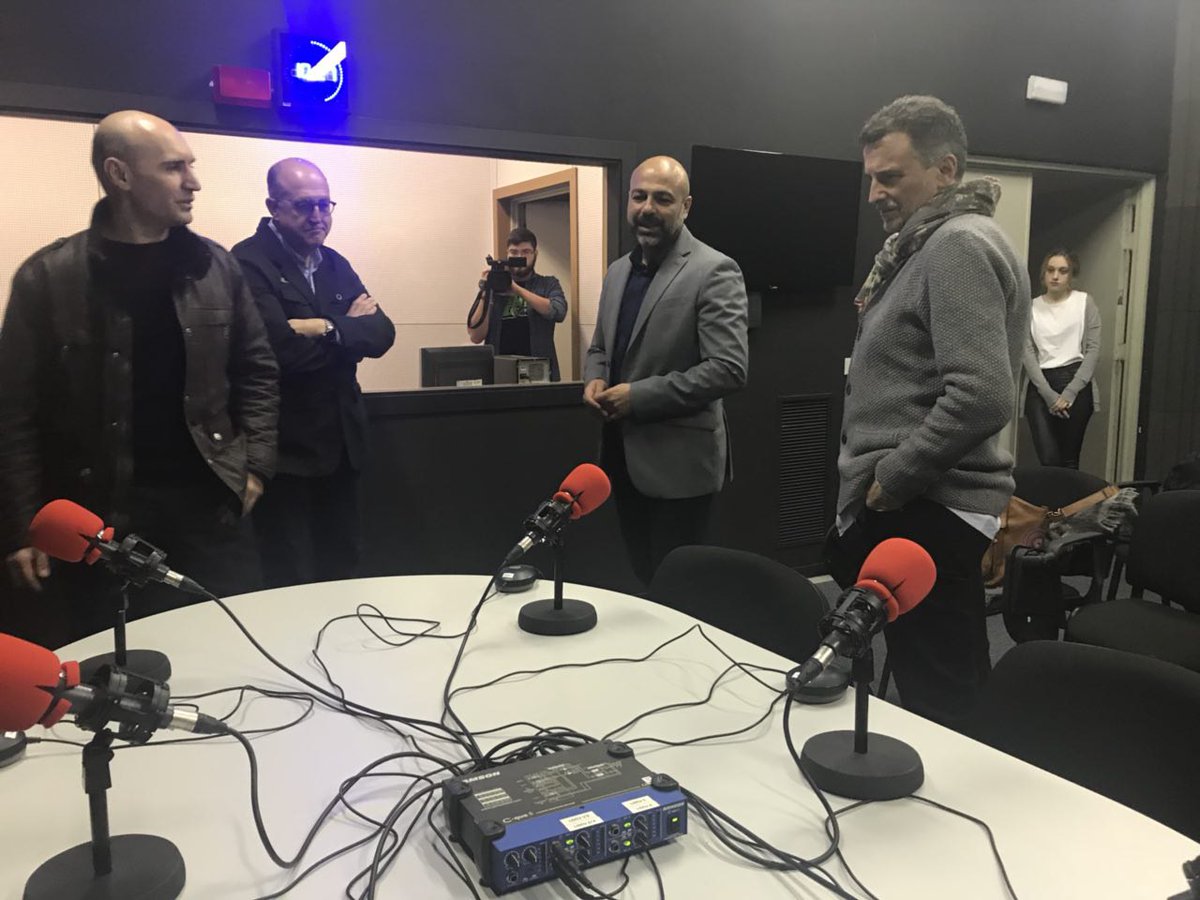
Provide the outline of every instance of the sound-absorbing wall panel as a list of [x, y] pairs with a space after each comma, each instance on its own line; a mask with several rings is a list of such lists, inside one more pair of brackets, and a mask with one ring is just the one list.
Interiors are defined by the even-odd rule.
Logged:
[[822, 540], [830, 517], [828, 512], [830, 475], [832, 468], [829, 439], [830, 435], [830, 395], [780, 397], [779, 403], [778, 437], [779, 441], [778, 529], [776, 546], [785, 547]]

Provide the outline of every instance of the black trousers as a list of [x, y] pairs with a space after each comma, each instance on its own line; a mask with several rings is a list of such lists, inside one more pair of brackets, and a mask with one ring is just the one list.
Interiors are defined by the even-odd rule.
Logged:
[[605, 428], [602, 442], [601, 465], [610, 479], [623, 541], [634, 573], [647, 587], [661, 562], [675, 547], [708, 543], [711, 528], [713, 493], [682, 499], [665, 499], [649, 497], [637, 490], [629, 476], [620, 431], [616, 428]]
[[853, 583], [866, 556], [880, 541], [895, 537], [911, 539], [929, 552], [938, 570], [935, 585], [924, 601], [885, 627], [888, 658], [904, 708], [951, 728], [960, 729], [973, 708], [990, 671], [981, 560], [991, 540], [942, 505], [920, 498], [891, 513], [865, 510], [845, 534], [831, 542], [830, 572], [843, 587]]
[[[1077, 395], [1065, 418], [1055, 417], [1031, 383], [1025, 399], [1025, 414], [1031, 430], [1031, 435], [1039, 461], [1044, 466], [1054, 466], [1078, 469], [1081, 450], [1087, 426], [1094, 410], [1093, 390], [1090, 383]], [[1068, 366], [1042, 370], [1051, 388], [1060, 393], [1070, 383], [1080, 364], [1076, 363]]]
[[[210, 483], [182, 485], [160, 484], [135, 486], [130, 492], [127, 527], [117, 529], [118, 540], [132, 533], [166, 553], [165, 564], [222, 597], [261, 589], [262, 582], [257, 550], [249, 521], [241, 517], [241, 501], [214, 477]], [[11, 606], [0, 629], [53, 648], [113, 627], [117, 607], [121, 600], [121, 582], [106, 570], [103, 563], [88, 565], [52, 561], [52, 573], [40, 592], [21, 588], [10, 595]], [[129, 588], [129, 621], [198, 602], [203, 598], [184, 594], [162, 585]]]
[[306, 583], [347, 579], [355, 576], [361, 553], [361, 535], [358, 474], [344, 456], [339, 468], [332, 475], [311, 477], [281, 474], [272, 479], [255, 509], [253, 516], [266, 586], [270, 588]]

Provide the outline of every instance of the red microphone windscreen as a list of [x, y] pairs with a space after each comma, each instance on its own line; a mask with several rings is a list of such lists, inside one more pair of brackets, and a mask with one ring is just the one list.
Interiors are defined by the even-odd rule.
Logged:
[[52, 557], [70, 562], [79, 562], [85, 559], [90, 564], [99, 559], [99, 552], [92, 548], [89, 552], [90, 540], [101, 534], [105, 540], [111, 539], [113, 529], [106, 529], [100, 517], [74, 502], [64, 499], [58, 499], [46, 504], [35, 516], [30, 524], [28, 537], [30, 545]]
[[572, 470], [560, 485], [559, 494], [567, 494], [572, 504], [571, 519], [577, 519], [592, 512], [606, 501], [611, 491], [610, 481], [602, 469], [592, 463], [584, 463]]
[[901, 538], [891, 538], [881, 542], [869, 553], [860, 570], [858, 585], [883, 588], [889, 609], [888, 621], [908, 611], [925, 599], [936, 580], [936, 567], [928, 552], [915, 542]]
[[54, 700], [54, 692], [59, 686], [60, 674], [65, 674], [67, 688], [79, 683], [77, 663], [71, 671], [71, 664], [62, 665], [54, 652], [40, 646], [6, 634], [0, 634], [0, 731], [24, 731], [36, 724], [52, 726], [70, 709], [67, 700]]

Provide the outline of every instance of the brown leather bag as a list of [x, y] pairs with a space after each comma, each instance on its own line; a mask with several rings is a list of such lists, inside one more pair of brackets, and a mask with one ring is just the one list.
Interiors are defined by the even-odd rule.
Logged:
[[1052, 510], [1046, 507], [1033, 504], [1013, 495], [1000, 518], [1000, 527], [982, 561], [982, 569], [985, 585], [995, 588], [1003, 582], [1005, 567], [1013, 548], [1020, 546], [1041, 550], [1046, 544], [1048, 526], [1055, 520], [1071, 516], [1115, 495], [1119, 489], [1111, 484], [1060, 509]]

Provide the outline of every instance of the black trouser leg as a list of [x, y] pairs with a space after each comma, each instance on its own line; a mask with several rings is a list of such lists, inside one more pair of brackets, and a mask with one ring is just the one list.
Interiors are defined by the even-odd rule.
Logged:
[[310, 477], [278, 474], [268, 485], [253, 514], [254, 525], [262, 558], [264, 579], [268, 588], [354, 577], [359, 559], [361, 530], [358, 497], [358, 475], [344, 459], [338, 470], [331, 475]]
[[315, 581], [341, 580], [356, 577], [360, 557], [361, 533], [359, 506], [359, 475], [344, 459], [338, 471], [332, 475], [312, 480], [311, 491], [312, 515], [309, 521], [314, 552]]
[[1062, 466], [1063, 462], [1055, 427], [1056, 417], [1051, 414], [1049, 408], [1032, 384], [1028, 388], [1025, 400], [1025, 415], [1030, 428], [1032, 441], [1040, 464], [1044, 466]]
[[[1028, 388], [1025, 400], [1025, 414], [1030, 426], [1032, 438], [1040, 463], [1045, 466], [1057, 466], [1078, 469], [1081, 450], [1087, 426], [1094, 410], [1093, 388], [1089, 382], [1076, 397], [1066, 417], [1054, 416], [1031, 383]], [[1041, 370], [1049, 386], [1059, 394], [1069, 385], [1079, 367], [1079, 362], [1066, 366]]]
[[[257, 548], [248, 519], [241, 517], [241, 499], [215, 480], [212, 484], [180, 486], [156, 485], [137, 486], [131, 493], [130, 530], [165, 552], [167, 566], [193, 579], [221, 598], [262, 589], [262, 579]], [[202, 598], [186, 595], [162, 585], [149, 585], [131, 591], [130, 620], [197, 602]]]
[[865, 511], [846, 542], [853, 545], [854, 571], [872, 548], [886, 538], [901, 537], [917, 542], [932, 556], [937, 569], [937, 581], [925, 600], [885, 628], [888, 656], [904, 708], [952, 728], [960, 728], [976, 702], [990, 669], [981, 560], [990, 543], [986, 536], [941, 505], [919, 498], [897, 511], [881, 513]]
[[623, 539], [634, 573], [643, 584], [648, 586], [661, 561], [676, 547], [694, 544], [704, 544], [709, 540], [714, 494], [680, 499], [665, 499], [649, 497], [637, 490], [628, 474], [621, 437], [618, 429], [605, 429], [601, 465], [609, 476]]
[[279, 473], [270, 481], [252, 514], [254, 529], [262, 561], [263, 574], [266, 587], [273, 588], [312, 582], [313, 578], [314, 548], [312, 547], [309, 526], [312, 516], [312, 505], [307, 478]]
[[1078, 470], [1082, 446], [1088, 423], [1093, 414], [1094, 408], [1092, 388], [1090, 384], [1081, 391], [1068, 411], [1068, 418], [1057, 420], [1058, 438], [1063, 460], [1062, 465]]

